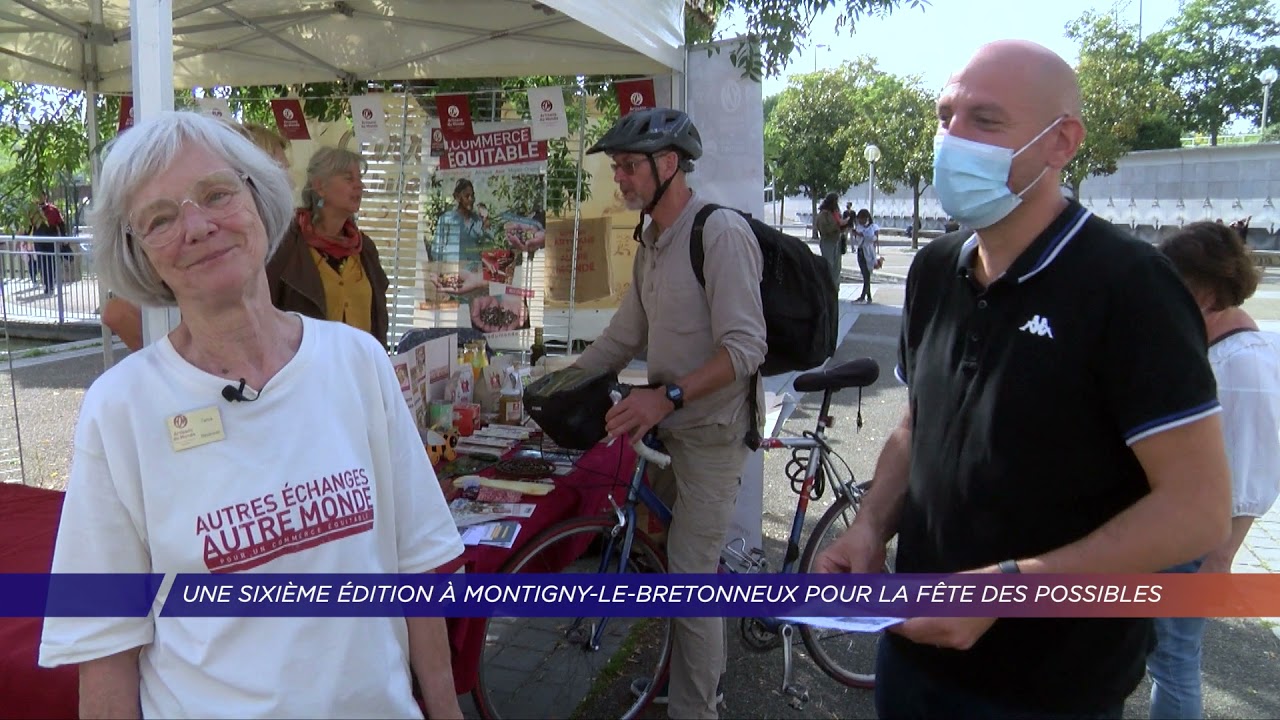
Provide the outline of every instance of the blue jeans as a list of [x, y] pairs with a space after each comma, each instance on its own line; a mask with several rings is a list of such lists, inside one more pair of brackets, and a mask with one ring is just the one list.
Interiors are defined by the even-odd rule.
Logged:
[[981, 718], [989, 720], [1100, 720], [1104, 718], [1121, 718], [1123, 714], [1123, 702], [1100, 713], [1068, 713], [1038, 712], [1005, 706], [992, 699], [940, 684], [933, 678], [916, 667], [884, 638], [879, 641], [876, 666], [875, 702], [877, 715], [881, 720], [932, 720], [936, 718]]
[[[1206, 622], [1205, 618], [1155, 618], [1157, 646], [1148, 658], [1147, 669], [1152, 681], [1149, 717], [1153, 720], [1200, 720], [1203, 716], [1201, 681], [1201, 662], [1202, 640]], [[1162, 572], [1198, 573], [1203, 558], [1167, 569]]]

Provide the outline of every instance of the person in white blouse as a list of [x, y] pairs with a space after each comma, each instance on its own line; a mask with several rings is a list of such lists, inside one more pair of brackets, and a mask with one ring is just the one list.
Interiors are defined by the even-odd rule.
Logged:
[[855, 250], [863, 284], [862, 292], [856, 302], [872, 303], [871, 279], [872, 273], [875, 268], [878, 255], [879, 227], [873, 220], [869, 211], [864, 208], [859, 210], [856, 216], [856, 221], [852, 229], [850, 240], [851, 245]]
[[[1217, 382], [1226, 449], [1232, 478], [1233, 496], [1231, 531], [1227, 540], [1201, 560], [1173, 569], [1185, 572], [1231, 573], [1233, 560], [1255, 519], [1266, 514], [1280, 493], [1280, 334], [1263, 331], [1241, 306], [1256, 290], [1260, 277], [1244, 241], [1234, 229], [1217, 222], [1196, 222], [1161, 242], [1158, 247], [1173, 263], [1198, 302], [1205, 321], [1209, 359]], [[1158, 646], [1147, 661], [1153, 682], [1150, 718], [1202, 718], [1200, 654], [1204, 618], [1157, 618]]]

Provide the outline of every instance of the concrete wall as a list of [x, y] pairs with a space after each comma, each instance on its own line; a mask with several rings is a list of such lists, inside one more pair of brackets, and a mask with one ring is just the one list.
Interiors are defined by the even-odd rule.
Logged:
[[1173, 232], [1183, 224], [1200, 220], [1222, 220], [1229, 223], [1252, 215], [1248, 240], [1255, 248], [1271, 250], [1280, 249], [1280, 214], [1274, 204], [1280, 199], [1280, 143], [1270, 143], [1136, 152], [1121, 159], [1116, 174], [1087, 179], [1081, 186], [1080, 201], [1098, 215], [1115, 223], [1128, 226], [1141, 237], [1154, 240]]
[[[1280, 201], [1280, 143], [1271, 143], [1134, 152], [1121, 159], [1114, 175], [1087, 179], [1081, 186], [1080, 201], [1094, 213], [1114, 223], [1129, 227], [1137, 236], [1154, 241], [1177, 230], [1181, 225], [1203, 219], [1232, 222], [1252, 215], [1248, 241], [1257, 249], [1280, 250], [1280, 213], [1275, 205]], [[875, 193], [875, 216], [882, 227], [909, 227], [912, 205], [910, 190], [900, 188], [895, 194]], [[947, 219], [930, 187], [920, 200], [923, 228], [938, 230]], [[807, 198], [787, 198], [786, 216], [794, 220], [806, 221], [810, 206]], [[869, 201], [867, 184], [852, 187], [841, 199], [841, 208], [848, 200], [857, 208], [866, 207]], [[765, 218], [772, 218], [773, 206], [767, 206]]]

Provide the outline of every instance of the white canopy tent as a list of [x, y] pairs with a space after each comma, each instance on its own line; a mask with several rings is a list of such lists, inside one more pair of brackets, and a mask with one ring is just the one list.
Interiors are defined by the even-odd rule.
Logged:
[[[0, 77], [101, 93], [133, 91], [137, 120], [173, 107], [173, 87], [270, 85], [312, 82], [583, 74], [682, 74], [684, 69], [683, 0], [134, 0], [0, 0]], [[148, 344], [176, 325], [177, 311], [145, 310], [144, 335]], [[87, 123], [91, 134], [97, 126], [91, 114]], [[108, 342], [103, 359], [111, 364]]]
[[94, 83], [100, 93], [132, 90], [133, 36], [157, 40], [155, 20], [171, 7], [173, 87], [427, 78], [487, 77], [538, 74], [663, 74], [683, 69], [683, 0], [252, 0], [134, 0], [90, 0], [0, 0], [0, 78], [80, 89]]

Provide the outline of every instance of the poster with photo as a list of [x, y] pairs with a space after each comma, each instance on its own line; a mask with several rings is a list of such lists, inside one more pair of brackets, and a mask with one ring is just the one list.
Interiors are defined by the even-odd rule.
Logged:
[[419, 429], [424, 429], [430, 426], [429, 415], [431, 402], [445, 401], [449, 382], [457, 357], [457, 335], [449, 335], [430, 340], [391, 357], [391, 361], [403, 395]]
[[423, 310], [456, 311], [456, 324], [489, 334], [517, 332], [530, 327], [530, 301], [535, 299], [530, 264], [547, 245], [545, 203], [547, 142], [534, 140], [529, 125], [510, 123], [476, 123], [474, 138], [458, 142], [445, 137], [440, 155], [426, 158], [424, 172], [440, 182], [442, 199], [428, 223], [431, 230], [425, 239], [428, 259], [423, 269], [426, 280]]

